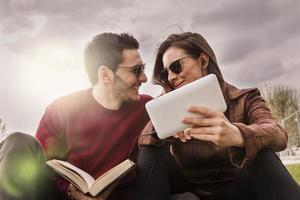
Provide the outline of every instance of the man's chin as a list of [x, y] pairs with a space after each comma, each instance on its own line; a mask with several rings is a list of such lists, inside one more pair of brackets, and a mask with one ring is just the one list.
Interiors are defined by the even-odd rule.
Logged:
[[125, 101], [128, 102], [136, 102], [140, 100], [140, 95], [131, 95], [133, 96], [128, 96]]
[[140, 96], [138, 90], [139, 89], [135, 90], [134, 91], [134, 92], [129, 95], [129, 97], [131, 100], [132, 101], [139, 101], [140, 100]]
[[137, 95], [133, 97], [132, 96], [131, 101], [139, 101], [140, 100], [140, 96], [138, 95]]

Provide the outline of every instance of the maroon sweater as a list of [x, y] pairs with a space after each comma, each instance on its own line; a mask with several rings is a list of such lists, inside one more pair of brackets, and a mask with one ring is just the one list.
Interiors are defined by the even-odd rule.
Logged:
[[[49, 106], [40, 122], [36, 135], [36, 137], [42, 144], [46, 153], [47, 159], [53, 159], [53, 158], [65, 160], [84, 170], [96, 178], [128, 157], [130, 152], [134, 145], [138, 136], [146, 124], [150, 120], [145, 109], [145, 103], [151, 99], [151, 96], [140, 95], [140, 101], [132, 103], [124, 103], [118, 111], [106, 109], [96, 102], [92, 96], [91, 89], [87, 89], [61, 98], [57, 100]], [[109, 199], [128, 199], [130, 194], [130, 189], [133, 178], [132, 174], [124, 178], [122, 182], [113, 192]], [[54, 180], [60, 191], [66, 195], [67, 190], [69, 183], [59, 178]]]

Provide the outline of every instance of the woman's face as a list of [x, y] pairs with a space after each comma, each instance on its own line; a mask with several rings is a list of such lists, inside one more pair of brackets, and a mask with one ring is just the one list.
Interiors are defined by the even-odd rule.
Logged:
[[[180, 48], [174, 47], [170, 47], [163, 55], [163, 64], [165, 69], [168, 73], [168, 80], [171, 85], [175, 89], [179, 88], [200, 78], [207, 75], [207, 73], [206, 66], [204, 70], [202, 64], [201, 60], [201, 57], [206, 57], [204, 54], [201, 54], [199, 58], [190, 57], [185, 51], [185, 50]], [[182, 71], [178, 73], [178, 74], [172, 71], [172, 66], [174, 69], [174, 64], [178, 66], [178, 65], [182, 67]], [[203, 62], [203, 58], [202, 59]]]

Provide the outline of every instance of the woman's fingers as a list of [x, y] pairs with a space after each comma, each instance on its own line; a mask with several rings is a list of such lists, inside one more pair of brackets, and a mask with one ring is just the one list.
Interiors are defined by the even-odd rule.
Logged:
[[207, 118], [191, 117], [183, 117], [182, 120], [182, 122], [186, 124], [190, 124], [194, 126], [206, 127], [217, 126], [221, 124], [221, 122], [220, 118]]
[[191, 135], [196, 135], [194, 134], [203, 135], [214, 135], [219, 133], [218, 127], [195, 127], [193, 128], [188, 128], [184, 130], [185, 133]]
[[219, 129], [215, 127], [202, 127], [198, 128], [189, 128], [185, 129], [184, 133], [188, 134], [193, 138], [198, 140], [209, 141], [215, 144], [219, 144], [221, 138], [220, 137], [221, 134], [220, 133]]
[[186, 134], [182, 131], [183, 132], [179, 132], [173, 135], [175, 138], [179, 138], [182, 142], [186, 142], [186, 141], [191, 139], [191, 138], [190, 134]]
[[224, 113], [216, 111], [205, 107], [193, 106], [189, 106], [187, 109], [188, 111], [193, 113], [197, 113], [203, 116], [204, 117], [209, 118], [221, 116]]

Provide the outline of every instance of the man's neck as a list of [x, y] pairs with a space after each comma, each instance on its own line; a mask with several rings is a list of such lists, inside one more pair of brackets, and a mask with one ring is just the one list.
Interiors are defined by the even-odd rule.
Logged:
[[122, 105], [123, 101], [122, 101], [115, 96], [111, 89], [112, 88], [107, 88], [102, 85], [97, 84], [93, 87], [92, 92], [93, 98], [102, 106], [107, 109], [112, 110], [119, 110]]

